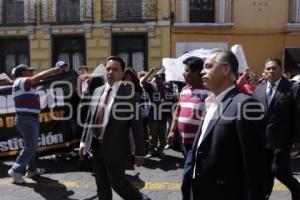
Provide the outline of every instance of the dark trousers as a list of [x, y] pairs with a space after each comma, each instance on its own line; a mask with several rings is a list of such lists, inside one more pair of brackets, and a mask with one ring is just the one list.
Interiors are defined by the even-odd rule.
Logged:
[[138, 190], [126, 180], [125, 175], [125, 166], [119, 165], [109, 165], [103, 160], [100, 152], [100, 148], [101, 144], [96, 142], [93, 140], [92, 146], [93, 152], [93, 170], [94, 170], [97, 189], [98, 198], [101, 200], [112, 200], [112, 187], [116, 193], [123, 199], [128, 200], [143, 200], [142, 194]]
[[274, 178], [276, 178], [282, 183], [291, 191], [292, 197], [293, 200], [300, 200], [300, 186], [298, 181], [293, 176], [292, 172], [290, 168], [290, 149], [277, 149], [273, 150], [268, 150], [268, 157], [271, 171], [270, 169], [269, 182], [267, 188], [267, 193], [270, 197], [271, 194], [274, 182]]
[[183, 145], [183, 149], [185, 161], [184, 166], [182, 183], [181, 187], [182, 197], [183, 200], [190, 200], [191, 194], [191, 184], [192, 162], [192, 152], [191, 147], [192, 149], [192, 144], [188, 145]]
[[220, 184], [217, 183], [215, 178], [211, 177], [204, 177], [200, 179], [191, 179], [192, 187], [193, 200], [245, 200], [250, 198], [246, 197], [245, 197], [243, 189], [243, 184], [230, 185], [230, 184], [226, 185]]

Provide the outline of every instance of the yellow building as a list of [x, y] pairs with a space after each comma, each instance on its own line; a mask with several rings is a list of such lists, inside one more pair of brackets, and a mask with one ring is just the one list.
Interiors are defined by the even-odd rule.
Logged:
[[84, 64], [92, 68], [104, 62], [105, 58], [112, 54], [121, 56], [126, 62], [128, 66], [132, 66], [138, 71], [154, 67], [160, 67], [162, 58], [167, 57], [177, 57], [188, 51], [201, 48], [211, 49], [216, 47], [229, 48], [235, 44], [242, 44], [249, 66], [258, 73], [262, 72], [264, 60], [268, 57], [276, 57], [284, 60], [285, 69], [295, 74], [300, 68], [300, 0], [0, 0], [0, 72], [6, 72], [10, 74], [12, 68], [19, 63], [27, 63], [40, 70], [54, 65], [57, 60], [63, 60], [69, 63], [72, 69], [76, 70], [79, 66]]
[[0, 72], [10, 73], [13, 67], [20, 63], [27, 63], [39, 70], [47, 68], [54, 65], [56, 61], [63, 60], [67, 62], [73, 70], [77, 70], [79, 66], [84, 64], [92, 68], [104, 62], [107, 57], [113, 54], [121, 56], [125, 61], [128, 66], [132, 66], [138, 71], [146, 69], [149, 67], [160, 67], [162, 58], [166, 57], [170, 57], [170, 20], [169, 16], [170, 6], [169, 1], [147, 0], [0, 0]]
[[295, 73], [300, 70], [300, 0], [171, 0], [172, 4], [171, 9], [174, 14], [173, 23], [171, 30], [171, 56], [176, 57], [186, 52], [194, 49], [205, 48], [209, 49], [216, 47], [229, 48], [235, 44], [241, 44], [244, 50], [249, 66], [258, 73], [262, 72], [265, 58], [274, 57], [284, 59], [285, 70]]

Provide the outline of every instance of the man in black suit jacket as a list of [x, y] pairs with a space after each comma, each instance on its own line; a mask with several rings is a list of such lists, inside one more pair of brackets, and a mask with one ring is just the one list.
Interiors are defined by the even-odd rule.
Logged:
[[201, 73], [204, 86], [211, 90], [213, 94], [206, 98], [205, 102], [206, 106], [206, 113], [194, 142], [192, 150], [193, 155], [192, 162], [192, 172], [191, 170], [193, 197], [194, 200], [218, 200], [222, 199], [239, 200], [261, 200], [265, 199], [265, 161], [263, 141], [263, 134], [260, 123], [263, 116], [263, 108], [255, 99], [245, 94], [239, 92], [234, 83], [237, 77], [238, 69], [238, 61], [234, 54], [230, 51], [219, 49], [212, 51], [206, 60], [203, 69]]
[[300, 104], [299, 97], [299, 86], [291, 82], [282, 76], [282, 72], [281, 61], [277, 59], [267, 59], [265, 62], [264, 74], [265, 72], [265, 79], [256, 87], [254, 95], [258, 100], [264, 104], [265, 108], [265, 134], [266, 142], [265, 147], [268, 153], [269, 168], [270, 172], [268, 189], [267, 193], [270, 195], [273, 187], [274, 177], [275, 177], [285, 185], [288, 187], [292, 194], [292, 200], [300, 200], [300, 186], [297, 180], [293, 176], [289, 166], [290, 162], [290, 154], [293, 143], [299, 141], [299, 120], [300, 122], [299, 111]]
[[121, 82], [124, 75], [125, 64], [121, 58], [115, 56], [111, 56], [106, 60], [107, 83], [94, 91], [91, 101], [81, 140], [79, 153], [81, 157], [88, 152], [91, 146], [93, 157], [93, 170], [94, 168], [98, 197], [102, 200], [112, 200], [112, 187], [123, 199], [130, 200], [137, 200], [148, 199], [129, 183], [125, 178], [125, 169], [129, 162], [131, 153], [130, 151], [129, 130], [131, 128], [135, 144], [135, 161], [137, 165], [142, 165], [144, 161], [145, 149], [145, 143], [141, 120], [136, 117], [136, 106], [139, 100], [132, 87]]

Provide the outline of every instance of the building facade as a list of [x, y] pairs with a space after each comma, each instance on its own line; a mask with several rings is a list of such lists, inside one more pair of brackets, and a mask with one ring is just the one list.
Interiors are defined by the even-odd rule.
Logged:
[[0, 0], [0, 71], [10, 74], [13, 67], [20, 63], [26, 63], [35, 67], [39, 71], [54, 65], [57, 60], [63, 60], [67, 62], [73, 70], [77, 70], [79, 66], [84, 65], [94, 68], [105, 60], [109, 55], [120, 55], [125, 61], [127, 66], [133, 66], [137, 71], [146, 70], [150, 67], [161, 67], [161, 58], [170, 57], [170, 19], [168, 14], [170, 10], [170, 5], [168, 1], [146, 0], [28, 0]]
[[125, 60], [127, 66], [133, 66], [137, 71], [146, 70], [152, 67], [161, 67], [161, 60], [165, 57], [177, 57], [188, 51], [201, 48], [209, 49], [218, 47], [229, 48], [235, 44], [242, 44], [249, 66], [258, 73], [262, 72], [264, 61], [267, 57], [275, 57], [283, 59], [285, 69], [295, 74], [300, 70], [300, 0], [164, 0], [0, 0], [0, 72], [10, 73], [12, 68], [20, 63], [26, 63], [31, 65], [39, 71], [54, 65], [57, 60], [64, 60], [75, 70], [82, 65], [86, 65], [91, 69], [102, 63], [108, 55], [119, 55]]
[[249, 67], [258, 73], [262, 72], [264, 64], [264, 60], [269, 57], [276, 57], [284, 60], [285, 69], [293, 73], [299, 73], [300, 65], [300, 0], [197, 0], [172, 0], [172, 5], [171, 9], [174, 14], [173, 25], [171, 29], [171, 56], [176, 57], [183, 53], [194, 49], [205, 48], [209, 49], [215, 47], [229, 48], [235, 44], [241, 44], [244, 50], [248, 63]]

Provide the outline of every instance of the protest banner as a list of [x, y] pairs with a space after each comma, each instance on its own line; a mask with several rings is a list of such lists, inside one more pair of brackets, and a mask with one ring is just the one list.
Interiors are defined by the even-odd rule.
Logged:
[[[62, 149], [70, 146], [79, 142], [79, 139], [76, 138], [76, 113], [77, 104], [79, 101], [78, 95], [74, 93], [76, 86], [76, 82], [77, 76], [75, 72], [68, 72], [51, 77], [37, 85], [36, 89], [40, 99], [41, 111], [39, 116], [40, 124], [40, 133], [38, 147], [39, 152], [43, 151], [54, 150], [58, 151]], [[10, 86], [0, 88], [0, 157], [4, 157], [17, 155], [24, 145], [24, 143], [21, 135], [15, 127], [15, 110], [11, 87]]]

